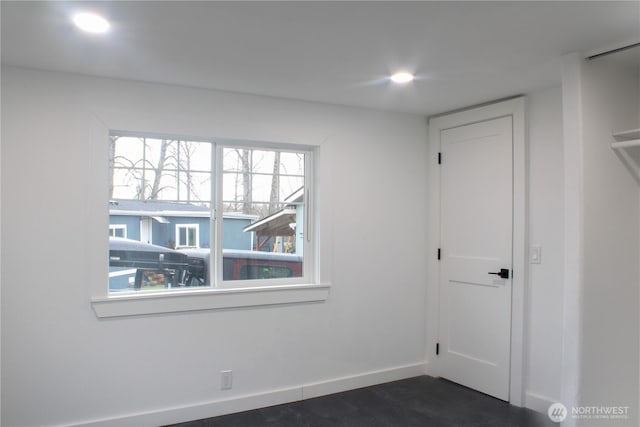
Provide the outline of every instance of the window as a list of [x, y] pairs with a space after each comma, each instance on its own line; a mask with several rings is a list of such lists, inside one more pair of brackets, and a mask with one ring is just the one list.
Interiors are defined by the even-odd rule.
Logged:
[[[304, 247], [304, 205], [306, 153], [247, 148], [223, 147], [222, 194], [223, 212], [246, 215], [255, 219], [243, 229], [244, 234], [250, 233], [252, 238], [245, 258], [233, 256], [234, 266], [254, 263], [258, 261], [269, 270], [274, 270], [284, 262], [280, 258], [293, 255], [287, 265], [296, 264], [290, 275], [276, 274], [246, 274], [243, 269], [233, 269], [234, 273], [225, 275], [230, 280], [245, 280], [284, 277], [301, 277]], [[223, 219], [223, 228], [230, 228], [236, 219], [228, 217]], [[229, 252], [225, 258], [233, 258]]]
[[127, 228], [126, 224], [110, 224], [109, 227], [109, 236], [114, 237], [126, 238], [127, 236]]
[[126, 222], [131, 227], [110, 224], [110, 236], [127, 239], [110, 239], [108, 294], [186, 290], [197, 288], [225, 289], [241, 287], [258, 287], [312, 283], [311, 246], [312, 238], [308, 204], [311, 187], [312, 151], [270, 144], [252, 144], [144, 136], [114, 132], [110, 134], [109, 165], [109, 220]]
[[176, 248], [196, 248], [200, 246], [198, 244], [199, 240], [199, 228], [198, 224], [189, 224], [187, 225], [176, 225]]
[[[207, 142], [178, 140], [159, 138], [137, 137], [121, 135], [112, 135], [110, 139], [110, 169], [111, 175], [110, 200], [130, 200], [148, 202], [168, 202], [206, 206], [210, 206], [211, 198], [212, 144]], [[160, 206], [161, 210], [169, 205]]]

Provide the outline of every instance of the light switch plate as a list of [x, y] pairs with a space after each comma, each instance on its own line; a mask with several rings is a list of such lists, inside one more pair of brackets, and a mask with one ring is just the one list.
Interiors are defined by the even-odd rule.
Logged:
[[541, 262], [541, 246], [532, 246], [530, 250], [530, 263], [533, 264], [540, 264]]

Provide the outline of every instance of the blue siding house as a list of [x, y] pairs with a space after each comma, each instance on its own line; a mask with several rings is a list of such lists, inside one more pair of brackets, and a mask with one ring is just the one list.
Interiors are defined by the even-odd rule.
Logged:
[[[145, 201], [115, 200], [110, 202], [109, 211], [109, 232], [111, 236], [127, 238], [170, 248], [210, 248], [211, 219], [210, 221], [210, 208], [187, 203], [179, 203], [159, 201]], [[242, 231], [255, 220], [258, 216], [236, 213], [224, 213], [223, 218], [223, 249], [240, 249], [251, 250], [254, 244], [254, 233]]]

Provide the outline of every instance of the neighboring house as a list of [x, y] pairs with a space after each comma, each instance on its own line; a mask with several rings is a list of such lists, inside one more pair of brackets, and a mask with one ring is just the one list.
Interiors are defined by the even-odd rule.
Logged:
[[[245, 227], [242, 231], [255, 233], [256, 237], [256, 250], [263, 250], [275, 252], [290, 252], [299, 255], [303, 255], [304, 239], [304, 186], [300, 188], [283, 200], [286, 204], [284, 208]], [[288, 250], [287, 243], [292, 246], [292, 250]]]
[[[121, 237], [166, 247], [177, 248], [210, 248], [210, 208], [187, 203], [181, 203], [158, 201], [141, 201], [115, 200], [110, 202], [109, 213], [109, 236]], [[225, 213], [223, 225], [223, 248], [228, 249], [252, 249], [254, 234], [249, 232], [243, 232], [243, 229], [258, 218], [254, 215], [249, 215], [237, 213]]]

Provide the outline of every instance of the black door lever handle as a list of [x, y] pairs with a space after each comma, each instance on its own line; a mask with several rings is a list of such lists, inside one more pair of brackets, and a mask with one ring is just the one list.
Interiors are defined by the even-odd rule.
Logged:
[[509, 269], [504, 269], [504, 268], [497, 272], [490, 272], [487, 274], [491, 274], [498, 275], [500, 278], [507, 279], [509, 278]]

